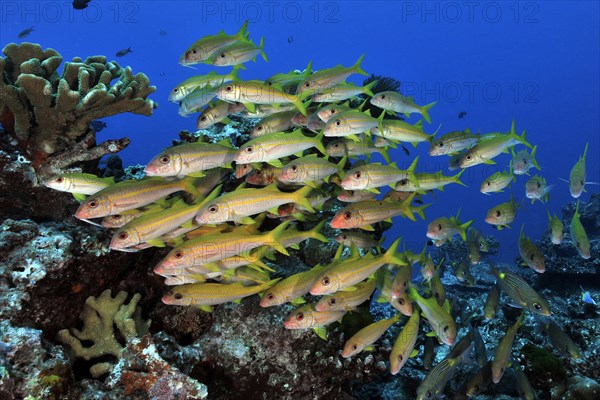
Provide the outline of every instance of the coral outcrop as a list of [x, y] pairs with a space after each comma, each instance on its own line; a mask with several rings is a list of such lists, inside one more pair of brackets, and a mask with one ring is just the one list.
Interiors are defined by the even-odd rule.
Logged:
[[18, 148], [32, 163], [35, 169], [43, 176], [51, 175], [76, 162], [98, 159], [104, 155], [120, 151], [129, 144], [129, 139], [124, 138], [96, 144], [95, 131], [90, 129], [90, 124], [93, 120], [126, 112], [150, 116], [157, 103], [146, 98], [157, 89], [151, 85], [147, 76], [141, 73], [134, 75], [129, 67], [124, 68], [114, 61], [109, 61], [103, 56], [93, 56], [85, 59], [77, 58], [65, 63], [61, 75], [57, 72], [64, 58], [54, 49], [42, 49], [39, 45], [27, 42], [19, 44], [11, 43], [3, 49], [5, 57], [0, 59], [0, 120]]

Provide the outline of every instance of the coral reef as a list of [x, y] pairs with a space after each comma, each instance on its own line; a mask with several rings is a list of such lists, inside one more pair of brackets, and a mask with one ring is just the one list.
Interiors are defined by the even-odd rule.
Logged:
[[2, 50], [6, 57], [0, 59], [0, 120], [18, 148], [32, 163], [37, 172], [43, 176], [54, 174], [76, 162], [98, 159], [104, 155], [118, 152], [129, 144], [129, 139], [108, 140], [97, 145], [95, 139], [95, 131], [89, 127], [93, 120], [125, 112], [129, 112], [149, 116], [157, 105], [146, 97], [157, 89], [150, 85], [147, 77], [142, 73], [134, 75], [129, 67], [123, 68], [114, 61], [107, 62], [105, 56], [93, 56], [86, 59], [75, 58], [65, 64], [61, 75], [57, 71], [63, 59], [55, 49], [43, 50], [38, 44], [27, 43], [9, 44]]
[[[124, 344], [118, 342], [116, 332], [127, 342], [137, 336], [142, 336], [148, 333], [151, 320], [143, 321], [141, 317], [141, 310], [137, 305], [141, 296], [138, 294], [134, 295], [128, 304], [124, 304], [128, 294], [122, 290], [113, 299], [110, 289], [106, 289], [101, 295], [96, 298], [90, 296], [86, 301], [85, 306], [80, 316], [83, 323], [83, 329], [79, 330], [75, 328], [58, 331], [57, 339], [70, 347], [76, 356], [89, 360], [109, 355], [120, 359]], [[114, 365], [109, 362], [100, 362], [90, 367], [90, 372], [93, 377], [97, 378], [111, 371]], [[83, 342], [92, 342], [91, 346], [84, 346]]]

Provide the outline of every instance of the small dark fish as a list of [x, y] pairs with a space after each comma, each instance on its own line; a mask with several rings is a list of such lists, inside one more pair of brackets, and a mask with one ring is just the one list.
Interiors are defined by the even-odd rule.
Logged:
[[161, 36], [165, 36], [167, 35], [167, 31], [163, 30], [160, 30], [159, 33]]
[[105, 128], [107, 127], [107, 125], [104, 121], [98, 120], [94, 120], [90, 122], [90, 128], [96, 132], [97, 133], [101, 131]]
[[20, 38], [24, 38], [28, 36], [34, 29], [33, 25], [32, 27], [24, 30], [19, 33], [18, 36]]
[[294, 40], [293, 36], [289, 36], [288, 39], [288, 43], [289, 43], [291, 44]]
[[72, 3], [74, 9], [78, 10], [82, 10], [86, 8], [87, 8], [88, 4], [91, 0], [74, 0]]
[[166, 75], [165, 72], [160, 72], [160, 74], [158, 74], [162, 77]]
[[129, 48], [120, 50], [116, 54], [117, 57], [121, 57], [126, 55], [127, 54], [132, 52], [132, 50], [130, 46]]
[[459, 111], [458, 118], [461, 119], [467, 115], [467, 112], [463, 111], [461, 111], [460, 113]]
[[401, 145], [402, 149], [403, 150], [405, 154], [409, 156], [410, 154], [409, 150], [403, 145]]
[[424, 204], [424, 202], [422, 200], [418, 199], [414, 200], [414, 203], [419, 204]]

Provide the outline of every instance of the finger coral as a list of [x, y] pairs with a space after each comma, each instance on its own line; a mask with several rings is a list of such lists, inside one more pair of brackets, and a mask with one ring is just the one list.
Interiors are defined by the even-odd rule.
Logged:
[[[117, 339], [117, 334], [123, 337], [126, 341], [138, 336], [142, 336], [147, 333], [151, 320], [143, 321], [140, 315], [141, 309], [136, 306], [142, 296], [135, 294], [129, 303], [124, 304], [128, 294], [122, 290], [113, 298], [109, 288], [96, 298], [89, 296], [80, 317], [84, 324], [83, 329], [64, 329], [58, 332], [57, 337], [59, 341], [70, 346], [77, 357], [89, 360], [108, 355], [120, 358], [125, 345], [120, 343]], [[113, 364], [109, 362], [101, 362], [90, 367], [90, 372], [93, 377], [97, 378], [112, 370]], [[83, 344], [90, 341], [94, 344], [87, 346]]]
[[54, 49], [43, 50], [39, 45], [31, 43], [10, 44], [2, 49], [6, 58], [0, 58], [0, 120], [20, 151], [28, 157], [40, 175], [45, 176], [52, 174], [76, 162], [98, 159], [104, 155], [120, 151], [129, 144], [129, 139], [109, 140], [99, 145], [95, 144], [95, 132], [88, 129], [92, 120], [127, 112], [149, 116], [158, 105], [147, 97], [157, 89], [150, 85], [148, 77], [140, 72], [134, 76], [130, 67], [124, 68], [114, 61], [109, 61], [103, 56], [92, 56], [83, 60], [77, 57], [65, 63], [61, 75], [57, 71], [64, 58]]

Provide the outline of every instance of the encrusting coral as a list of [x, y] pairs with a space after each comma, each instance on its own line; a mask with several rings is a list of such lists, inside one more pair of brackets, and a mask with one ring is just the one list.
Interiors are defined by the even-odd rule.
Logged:
[[[126, 341], [138, 336], [147, 335], [151, 320], [143, 321], [140, 314], [141, 310], [137, 305], [141, 297], [136, 293], [128, 304], [124, 303], [128, 296], [127, 292], [121, 291], [113, 298], [109, 288], [96, 298], [89, 296], [80, 317], [84, 324], [83, 329], [79, 330], [74, 328], [70, 331], [66, 329], [59, 331], [57, 335], [58, 340], [71, 347], [76, 356], [89, 360], [103, 356], [109, 355], [119, 358], [126, 345], [119, 343], [115, 335], [114, 325], [120, 334]], [[101, 362], [90, 367], [90, 372], [93, 377], [97, 378], [112, 370], [113, 364], [109, 362]], [[84, 346], [84, 341], [93, 341], [92, 346]]]
[[65, 63], [61, 76], [57, 71], [63, 59], [58, 52], [52, 49], [43, 50], [39, 45], [31, 43], [10, 43], [2, 50], [6, 58], [0, 58], [0, 120], [19, 150], [28, 157], [37, 171], [42, 177], [54, 174], [76, 162], [98, 159], [104, 155], [120, 151], [130, 143], [128, 138], [109, 140], [96, 146], [95, 132], [88, 127], [92, 120], [127, 112], [149, 116], [158, 105], [147, 97], [157, 89], [150, 85], [148, 77], [140, 72], [134, 76], [130, 67], [122, 67], [114, 61], [107, 61], [105, 56], [93, 56], [83, 60], [77, 57]]

